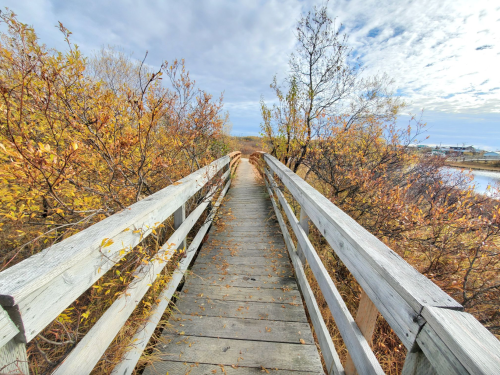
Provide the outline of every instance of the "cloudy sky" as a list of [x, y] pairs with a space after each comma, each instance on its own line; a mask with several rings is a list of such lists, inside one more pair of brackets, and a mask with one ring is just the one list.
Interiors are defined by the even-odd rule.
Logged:
[[[20, 21], [34, 26], [42, 42], [52, 47], [64, 48], [63, 40], [54, 26], [60, 21], [73, 33], [72, 39], [87, 55], [104, 45], [114, 45], [131, 52], [139, 59], [149, 50], [148, 63], [157, 67], [162, 61], [184, 58], [191, 74], [196, 80], [199, 87], [216, 95], [224, 92], [225, 108], [229, 111], [235, 135], [258, 135], [260, 127], [259, 101], [261, 96], [270, 101], [274, 99], [268, 85], [276, 73], [280, 77], [286, 76], [288, 57], [295, 47], [294, 27], [301, 13], [322, 2], [291, 0], [185, 0], [181, 1], [17, 0], [3, 0], [2, 4], [17, 13]], [[349, 36], [349, 42], [368, 74], [387, 73], [395, 79], [395, 89], [410, 103], [409, 112], [418, 114], [424, 109], [423, 121], [428, 123], [428, 144], [473, 145], [489, 149], [500, 149], [500, 4], [492, 0], [331, 0], [328, 6], [330, 14]], [[401, 123], [408, 121], [408, 116], [402, 116]]]

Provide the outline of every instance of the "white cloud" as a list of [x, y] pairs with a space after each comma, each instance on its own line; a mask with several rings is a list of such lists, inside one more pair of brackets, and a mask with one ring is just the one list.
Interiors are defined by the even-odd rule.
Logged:
[[338, 21], [342, 22], [350, 36], [350, 41], [366, 68], [366, 73], [388, 72], [394, 79], [401, 93], [414, 103], [414, 110], [422, 108], [433, 111], [477, 113], [500, 112], [500, 7], [494, 5], [493, 1], [482, 0], [473, 2], [466, 0], [434, 0], [406, 2], [398, 1], [355, 0], [334, 2], [330, 8], [331, 15], [338, 15]]
[[[157, 66], [164, 60], [185, 58], [187, 67], [200, 87], [217, 96], [223, 91], [227, 110], [243, 124], [246, 132], [257, 131], [260, 122], [259, 101], [263, 93], [266, 100], [274, 100], [268, 85], [276, 73], [283, 77], [287, 72], [287, 62], [295, 44], [294, 29], [300, 13], [324, 1], [276, 0], [208, 0], [162, 1], [36, 0], [24, 1], [4, 0], [3, 4], [17, 12], [21, 21], [34, 25], [42, 41], [48, 45], [63, 49], [65, 44], [54, 26], [60, 21], [73, 32], [73, 40], [87, 54], [103, 45], [112, 44], [133, 52], [136, 58], [142, 59], [145, 51], [149, 51], [148, 63]], [[366, 74], [387, 73], [395, 79], [397, 89], [413, 103], [413, 113], [425, 108], [427, 114], [465, 113], [470, 114], [500, 113], [500, 7], [491, 0], [405, 0], [331, 0], [328, 6], [330, 14], [345, 25], [345, 29], [350, 35], [350, 43], [365, 66]], [[237, 132], [239, 124], [235, 123], [234, 128]]]

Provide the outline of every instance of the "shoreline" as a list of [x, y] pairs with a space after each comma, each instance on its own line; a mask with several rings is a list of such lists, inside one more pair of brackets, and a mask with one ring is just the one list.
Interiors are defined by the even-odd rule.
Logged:
[[478, 170], [489, 171], [496, 172], [500, 172], [500, 167], [486, 166], [484, 167], [475, 165], [471, 165], [467, 163], [453, 162], [445, 162], [445, 165], [449, 167], [465, 169]]

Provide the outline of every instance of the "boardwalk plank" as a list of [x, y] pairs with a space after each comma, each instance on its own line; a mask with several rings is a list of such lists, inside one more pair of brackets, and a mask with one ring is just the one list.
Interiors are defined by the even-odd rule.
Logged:
[[218, 300], [188, 295], [184, 295], [176, 305], [176, 310], [187, 315], [200, 317], [214, 316], [239, 317], [245, 319], [260, 319], [275, 320], [291, 322], [308, 322], [302, 305], [268, 303], [253, 301], [249, 302], [233, 301]]
[[208, 263], [214, 265], [214, 266], [219, 265], [223, 262], [228, 265], [240, 265], [263, 266], [268, 266], [291, 267], [288, 259], [284, 258], [279, 258], [273, 259], [265, 258], [261, 256], [233, 257], [230, 256], [225, 258], [220, 256], [215, 255], [211, 257], [199, 257], [197, 260], [197, 264], [202, 263]]
[[164, 339], [171, 342], [160, 345], [160, 359], [181, 362], [194, 362], [227, 366], [262, 367], [269, 369], [296, 370], [310, 372], [321, 372], [322, 368], [318, 353], [315, 345], [309, 345], [282, 343], [223, 339], [193, 336], [185, 336], [181, 337], [164, 335]]
[[231, 301], [255, 301], [259, 302], [286, 303], [302, 304], [300, 293], [295, 289], [288, 290], [274, 289], [234, 287], [223, 287], [208, 285], [198, 285], [194, 284], [193, 288], [189, 288], [187, 292], [183, 289], [183, 293], [189, 294], [201, 297], [206, 297], [212, 299], [217, 299]]
[[293, 270], [289, 267], [266, 266], [240, 265], [229, 265], [226, 267], [214, 267], [213, 265], [205, 263], [196, 263], [191, 270], [194, 274], [201, 277], [205, 277], [210, 274], [237, 275], [253, 276], [262, 275], [271, 277], [276, 276], [289, 277], [294, 275]]
[[283, 238], [268, 195], [260, 183], [247, 159], [242, 159], [235, 179], [224, 203], [188, 275], [169, 320], [169, 328], [162, 333], [161, 342], [157, 347], [160, 359], [145, 369], [144, 375], [163, 374], [210, 374], [217, 373], [260, 374], [269, 371], [278, 374], [324, 374], [321, 362], [306, 315], [301, 297]]
[[216, 255], [229, 257], [233, 256], [246, 257], [252, 257], [261, 256], [267, 258], [278, 258], [287, 256], [285, 249], [255, 249], [221, 248], [207, 248], [206, 253], [200, 254], [200, 258], [211, 257]]
[[308, 323], [293, 322], [273, 321], [262, 319], [252, 319], [236, 317], [207, 316], [201, 319], [194, 318], [189, 315], [179, 314], [175, 314], [171, 322], [171, 326], [169, 329], [171, 337], [180, 336], [198, 336], [231, 339], [262, 341], [281, 343], [293, 343], [300, 344], [302, 339], [307, 344], [314, 344], [314, 340]]
[[191, 287], [194, 285], [211, 285], [224, 286], [229, 285], [233, 287], [247, 287], [273, 289], [285, 287], [287, 288], [296, 289], [297, 285], [295, 278], [291, 277], [271, 277], [259, 275], [249, 277], [244, 275], [223, 275], [215, 274], [202, 278], [190, 278], [185, 284], [186, 287]]
[[[229, 375], [262, 375], [267, 373], [262, 367], [237, 367], [213, 365], [209, 364], [204, 364], [189, 362], [156, 362], [143, 373], [143, 375], [164, 375], [168, 372], [170, 374], [193, 375], [204, 375], [223, 374], [222, 369], [224, 369], [224, 374]], [[323, 374], [323, 372], [313, 372], [309, 371], [305, 372], [301, 371], [295, 371], [266, 369], [268, 371], [274, 375], [312, 375]]]

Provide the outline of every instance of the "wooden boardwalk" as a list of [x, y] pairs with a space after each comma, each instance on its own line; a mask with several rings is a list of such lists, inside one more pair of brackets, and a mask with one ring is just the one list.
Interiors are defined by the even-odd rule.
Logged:
[[203, 246], [186, 281], [176, 305], [176, 311], [169, 320], [170, 327], [164, 331], [159, 348], [161, 352], [160, 360], [145, 369], [144, 375], [163, 374], [211, 374], [215, 373], [240, 374], [260, 374], [270, 372], [278, 374], [324, 374], [321, 361], [311, 332], [286, 248], [277, 223], [272, 217], [272, 206], [263, 185], [247, 159], [242, 159], [232, 186], [215, 222], [209, 234], [208, 240]]

